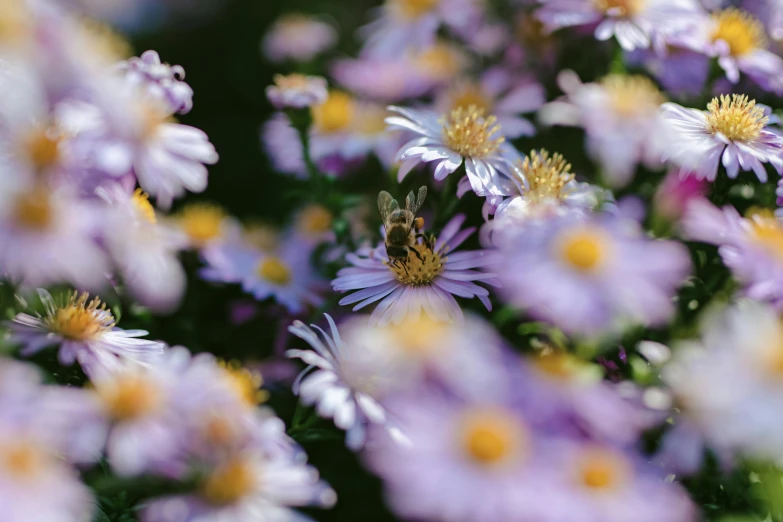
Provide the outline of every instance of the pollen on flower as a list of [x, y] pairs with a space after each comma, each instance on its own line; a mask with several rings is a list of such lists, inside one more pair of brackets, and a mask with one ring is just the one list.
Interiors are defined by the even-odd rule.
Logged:
[[211, 240], [221, 236], [222, 230], [222, 225], [226, 217], [226, 214], [223, 209], [213, 204], [201, 203], [194, 203], [185, 206], [180, 212], [176, 218], [176, 220], [183, 232], [197, 245], [202, 245]]
[[451, 108], [451, 111], [461, 109], [465, 110], [472, 106], [479, 110], [483, 111], [487, 113], [491, 112], [493, 105], [491, 98], [486, 95], [482, 90], [480, 86], [473, 83], [463, 83], [454, 88], [449, 95]]
[[466, 412], [462, 420], [459, 436], [466, 456], [475, 463], [484, 466], [495, 466], [500, 465], [519, 455], [523, 452], [528, 441], [528, 436], [525, 428], [508, 413], [501, 410], [494, 411], [484, 410]]
[[416, 19], [434, 10], [438, 5], [441, 0], [389, 0], [391, 7], [402, 17], [406, 19]]
[[132, 203], [140, 215], [150, 223], [153, 224], [157, 221], [154, 208], [149, 200], [149, 195], [144, 192], [140, 189], [136, 189], [132, 197]]
[[125, 421], [140, 418], [156, 410], [163, 403], [163, 396], [158, 384], [148, 377], [139, 374], [127, 373], [116, 376], [112, 382], [101, 385], [97, 388], [99, 396], [103, 402], [109, 415], [116, 421]]
[[443, 138], [446, 145], [463, 156], [475, 158], [482, 158], [495, 153], [505, 139], [503, 136], [496, 137], [500, 130], [499, 126], [495, 124], [497, 120], [495, 116], [485, 116], [485, 112], [474, 105], [467, 108], [461, 107], [451, 111], [443, 127]]
[[201, 495], [208, 502], [214, 505], [227, 505], [235, 503], [253, 491], [256, 485], [256, 480], [250, 465], [239, 457], [233, 457], [225, 463], [215, 468], [208, 476], [201, 487]]
[[401, 263], [389, 264], [389, 269], [394, 273], [397, 280], [401, 283], [411, 286], [420, 286], [430, 284], [434, 278], [443, 273], [445, 260], [439, 253], [435, 252], [423, 244], [418, 244], [408, 248], [419, 253], [421, 260], [412, 252], [408, 255], [407, 261], [404, 266]]
[[601, 231], [584, 228], [582, 229], [566, 231], [556, 242], [560, 258], [570, 266], [580, 272], [593, 272], [601, 268], [605, 262], [607, 257], [606, 252], [610, 245], [609, 239]]
[[81, 294], [73, 292], [65, 304], [56, 308], [43, 320], [50, 330], [70, 340], [81, 341], [95, 339], [101, 334], [112, 329], [115, 325], [114, 316], [106, 309], [106, 305], [97, 297], [89, 301], [89, 294], [85, 292]]
[[283, 286], [288, 284], [291, 280], [291, 271], [288, 265], [278, 257], [274, 256], [266, 256], [259, 264], [257, 270], [258, 275], [265, 280], [274, 284]]
[[331, 230], [332, 224], [334, 217], [330, 211], [321, 205], [316, 204], [312, 204], [303, 209], [297, 217], [297, 229], [306, 235], [311, 236], [319, 236]]
[[51, 198], [48, 189], [43, 186], [37, 186], [19, 196], [13, 204], [13, 215], [15, 223], [22, 228], [34, 232], [42, 232], [48, 230], [54, 222], [54, 215]]
[[731, 7], [717, 12], [712, 15], [715, 26], [712, 36], [713, 41], [723, 40], [729, 47], [731, 55], [737, 57], [743, 56], [756, 49], [766, 47], [766, 35], [763, 23], [745, 11]]
[[551, 157], [547, 150], [533, 151], [523, 160], [519, 166], [528, 182], [529, 188], [525, 195], [528, 200], [537, 201], [548, 199], [561, 199], [567, 195], [568, 191], [564, 189], [568, 183], [574, 180], [574, 175], [570, 172], [571, 166], [560, 153], [554, 153]]
[[578, 472], [579, 482], [584, 486], [594, 491], [615, 489], [625, 483], [631, 472], [629, 463], [625, 457], [615, 451], [602, 448], [592, 448], [584, 453], [578, 461]]
[[29, 441], [21, 440], [0, 444], [0, 467], [6, 471], [14, 480], [26, 480], [33, 479], [42, 475], [46, 470], [50, 461], [50, 455], [41, 447], [36, 445]]
[[643, 75], [631, 75], [611, 74], [601, 79], [600, 83], [607, 92], [614, 110], [619, 114], [626, 117], [648, 114], [658, 111], [665, 98], [653, 81]]
[[245, 368], [237, 361], [229, 361], [231, 362], [220, 361], [219, 364], [222, 369], [227, 382], [240, 400], [250, 406], [256, 406], [266, 400], [268, 396], [267, 392], [259, 389], [263, 383], [262, 377], [259, 373], [251, 371]]
[[764, 115], [764, 110], [756, 104], [755, 100], [751, 100], [745, 95], [732, 94], [731, 96], [725, 95], [715, 98], [708, 104], [707, 125], [707, 130], [714, 134], [719, 132], [731, 140], [738, 141], [751, 141], [757, 138], [770, 119]]
[[594, 6], [599, 10], [605, 13], [623, 17], [628, 17], [633, 16], [641, 11], [645, 6], [647, 0], [593, 0]]
[[319, 105], [311, 107], [311, 113], [315, 127], [319, 131], [325, 133], [332, 133], [344, 130], [352, 123], [356, 109], [354, 99], [348, 94], [341, 91], [330, 91], [327, 100], [323, 103]]

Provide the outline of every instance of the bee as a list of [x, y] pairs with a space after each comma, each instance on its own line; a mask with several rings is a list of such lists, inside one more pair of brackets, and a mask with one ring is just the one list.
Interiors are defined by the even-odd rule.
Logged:
[[416, 198], [412, 190], [406, 198], [406, 209], [401, 209], [397, 201], [387, 191], [381, 191], [378, 196], [378, 205], [386, 233], [385, 245], [391, 266], [402, 266], [407, 272], [406, 264], [411, 251], [421, 262], [422, 258], [418, 251], [413, 248], [417, 238], [422, 237], [429, 246], [427, 238], [419, 232], [423, 227], [424, 221], [421, 217], [416, 218], [416, 213], [421, 207], [426, 197], [427, 187], [422, 185]]

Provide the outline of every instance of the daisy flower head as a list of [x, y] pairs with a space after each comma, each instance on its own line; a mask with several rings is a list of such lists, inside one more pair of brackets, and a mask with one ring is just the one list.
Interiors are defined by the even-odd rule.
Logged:
[[115, 318], [97, 296], [90, 301], [88, 294], [73, 292], [66, 299], [56, 300], [46, 290], [38, 289], [38, 295], [44, 307], [44, 315], [32, 315], [20, 312], [8, 325], [11, 332], [10, 341], [21, 346], [21, 354], [27, 356], [34, 354], [48, 346], [59, 345], [58, 358], [63, 365], [70, 365], [77, 361], [89, 376], [98, 368], [115, 369], [128, 360], [149, 364], [163, 354], [164, 343], [139, 338], [149, 334], [143, 330], [123, 330], [115, 326]]
[[783, 404], [783, 329], [778, 311], [764, 304], [745, 300], [715, 313], [704, 322], [700, 341], [685, 344], [675, 351], [672, 361], [663, 368], [662, 377], [671, 388], [684, 416], [715, 450], [733, 453], [739, 452], [751, 458], [777, 460], [783, 457], [783, 444], [773, 434], [780, 429], [781, 419], [777, 413]]
[[647, 49], [658, 38], [664, 38], [681, 30], [688, 21], [701, 11], [698, 3], [691, 0], [538, 0], [541, 6], [536, 13], [538, 17], [550, 31], [572, 26], [595, 26], [594, 37], [599, 40], [604, 41], [614, 37], [624, 50]]
[[673, 103], [666, 103], [662, 106], [663, 114], [673, 129], [676, 137], [669, 144], [665, 158], [691, 171], [697, 176], [712, 181], [716, 179], [720, 162], [725, 166], [729, 178], [736, 178], [740, 170], [753, 170], [761, 182], [766, 182], [768, 178], [764, 163], [770, 163], [778, 173], [783, 173], [783, 137], [767, 128], [770, 121], [770, 110], [744, 95], [732, 94], [714, 98], [707, 106], [707, 111], [686, 108]]
[[770, 303], [778, 309], [783, 310], [783, 221], [773, 215], [771, 211], [756, 211], [744, 219], [732, 205], [719, 209], [704, 199], [692, 201], [687, 207], [682, 222], [684, 232], [689, 239], [717, 245], [723, 262], [742, 285], [746, 296], [759, 301]]
[[228, 214], [224, 209], [217, 205], [209, 202], [195, 202], [186, 204], [177, 212], [169, 217], [168, 221], [174, 227], [181, 231], [187, 238], [188, 245], [192, 248], [199, 249], [216, 242], [231, 241], [241, 236], [241, 226], [237, 220]]
[[587, 151], [603, 167], [607, 183], [615, 187], [622, 187], [629, 183], [636, 171], [637, 166], [641, 164], [653, 169], [661, 167], [661, 157], [668, 142], [668, 124], [660, 113], [660, 106], [666, 99], [653, 82], [645, 76], [611, 74], [594, 83], [583, 84], [573, 71], [565, 70], [558, 75], [558, 84], [565, 94], [562, 98], [543, 106], [539, 113], [540, 122], [549, 125], [579, 126], [585, 129]]
[[267, 87], [266, 92], [268, 100], [278, 109], [289, 108], [295, 108], [299, 109], [313, 106], [325, 102], [328, 96], [327, 83], [323, 77], [297, 74], [281, 75], [274, 75], [274, 84]]
[[338, 41], [338, 34], [332, 26], [312, 16], [289, 13], [279, 18], [265, 36], [262, 43], [262, 51], [269, 60], [275, 62], [281, 62], [287, 60], [306, 62], [332, 47]]
[[193, 108], [193, 90], [185, 81], [185, 69], [178, 65], [173, 66], [162, 62], [158, 53], [153, 50], [148, 50], [139, 57], [133, 57], [117, 65], [118, 69], [124, 73], [127, 82], [145, 89], [149, 95], [165, 103], [172, 113], [186, 114]]
[[525, 310], [532, 316], [553, 324], [570, 334], [592, 336], [615, 332], [627, 323], [641, 323], [647, 325], [661, 325], [674, 314], [674, 298], [676, 290], [689, 273], [690, 262], [687, 250], [677, 242], [652, 240], [646, 237], [636, 224], [625, 218], [606, 215], [591, 216], [565, 215], [542, 221], [530, 221], [522, 231], [503, 242], [499, 257], [501, 261], [497, 269], [506, 301]]
[[370, 317], [370, 323], [382, 326], [392, 323], [401, 323], [407, 318], [418, 318], [422, 312], [435, 320], [461, 322], [464, 315], [454, 296], [468, 298], [477, 297], [490, 311], [489, 291], [476, 283], [497, 286], [496, 275], [476, 269], [492, 264], [495, 260], [491, 252], [482, 250], [457, 252], [457, 248], [474, 232], [474, 228], [460, 230], [466, 216], [459, 214], [450, 220], [444, 227], [439, 237], [426, 242], [421, 239], [409, 248], [418, 254], [409, 253], [406, 263], [393, 263], [387, 254], [385, 245], [381, 244], [374, 248], [364, 248], [345, 256], [351, 266], [341, 269], [332, 283], [335, 290], [341, 292], [352, 292], [340, 301], [341, 305], [355, 304], [354, 312], [380, 300]]
[[507, 156], [511, 149], [510, 145], [506, 144], [496, 117], [486, 114], [484, 110], [474, 105], [465, 108], [461, 106], [442, 117], [431, 111], [391, 106], [388, 110], [396, 114], [385, 119], [391, 129], [401, 129], [414, 133], [417, 137], [403, 145], [397, 155], [397, 161], [401, 163], [398, 172], [398, 181], [402, 180], [412, 169], [421, 163], [434, 163], [434, 179], [440, 181], [464, 164], [467, 177], [474, 192], [479, 196], [498, 195], [509, 195], [513, 185], [511, 178], [513, 166]]

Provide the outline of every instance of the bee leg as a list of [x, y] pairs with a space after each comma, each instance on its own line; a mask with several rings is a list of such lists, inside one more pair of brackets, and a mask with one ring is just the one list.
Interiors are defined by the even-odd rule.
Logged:
[[417, 257], [420, 262], [423, 262], [423, 259], [420, 253], [415, 249], [412, 248], [408, 250], [411, 252]]
[[418, 239], [418, 238], [422, 238], [427, 249], [432, 250], [432, 245], [431, 238], [421, 233], [419, 233], [414, 236]]

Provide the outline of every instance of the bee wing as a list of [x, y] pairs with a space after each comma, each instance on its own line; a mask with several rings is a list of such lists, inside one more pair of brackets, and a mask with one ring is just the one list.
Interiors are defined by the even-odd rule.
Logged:
[[418, 191], [418, 195], [416, 198], [412, 190], [406, 198], [406, 208], [411, 214], [415, 215], [422, 206], [427, 194], [427, 186], [422, 186]]
[[378, 196], [378, 206], [384, 225], [385, 226], [393, 212], [399, 209], [399, 204], [389, 193], [385, 191], [381, 191]]

